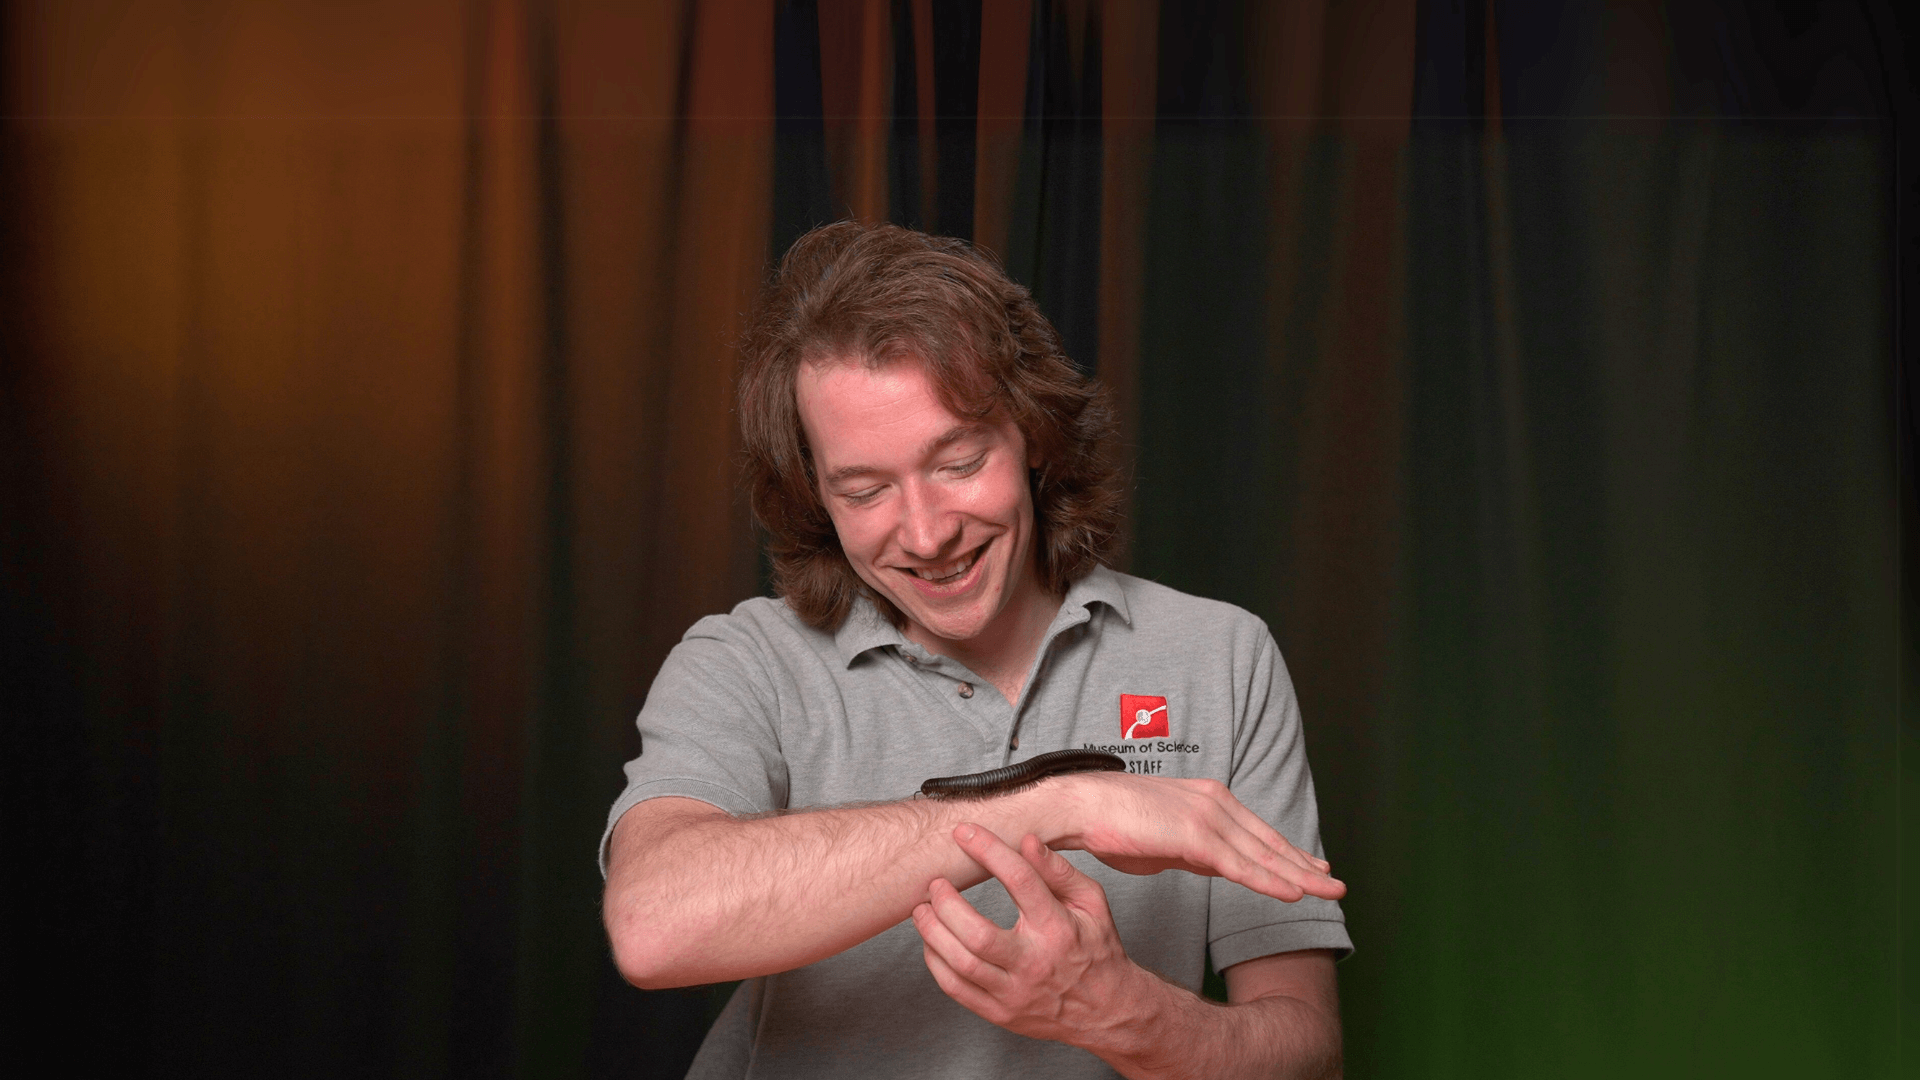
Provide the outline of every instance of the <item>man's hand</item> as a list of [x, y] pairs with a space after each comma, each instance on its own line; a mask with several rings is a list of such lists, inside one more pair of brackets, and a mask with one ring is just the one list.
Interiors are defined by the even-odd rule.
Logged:
[[1307, 895], [1336, 900], [1345, 895], [1346, 885], [1329, 875], [1330, 863], [1300, 850], [1236, 799], [1226, 785], [1211, 779], [1154, 778], [1101, 772], [1055, 778], [1072, 807], [1069, 826], [1048, 845], [1056, 849], [1085, 850], [1119, 871], [1143, 875], [1174, 868], [1205, 876], [1221, 876], [1264, 894], [1292, 903]]
[[963, 823], [952, 833], [963, 851], [1003, 883], [1021, 913], [1013, 928], [1004, 930], [978, 913], [949, 881], [938, 878], [929, 885], [930, 901], [917, 905], [911, 916], [924, 941], [924, 960], [940, 987], [956, 1001], [992, 1023], [1025, 1036], [1085, 1046], [1103, 1044], [1126, 1014], [1111, 1007], [1116, 1003], [1134, 1003], [1165, 985], [1127, 959], [1110, 914], [1103, 888], [1028, 833], [1017, 852], [987, 829]]
[[1029, 1037], [1058, 1041], [1092, 1051], [1128, 1078], [1149, 1078], [1327, 1077], [1340, 1075], [1339, 1025], [1330, 954], [1322, 951], [1271, 956], [1227, 969], [1232, 1006], [1213, 1004], [1153, 976], [1126, 957], [1100, 885], [1028, 833], [1017, 852], [985, 828], [963, 823], [952, 832], [960, 848], [1005, 885], [1020, 914], [1013, 928], [1004, 930], [978, 913], [946, 879], [936, 879], [911, 916], [924, 942], [923, 958], [939, 986], [952, 998], [989, 1022]]

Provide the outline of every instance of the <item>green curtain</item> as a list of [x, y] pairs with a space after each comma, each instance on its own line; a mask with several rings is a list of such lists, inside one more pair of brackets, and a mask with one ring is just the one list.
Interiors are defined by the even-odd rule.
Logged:
[[[1416, 122], [1399, 174], [1406, 225], [1405, 352], [1389, 370], [1392, 426], [1358, 442], [1326, 255], [1309, 260], [1286, 318], [1260, 318], [1262, 241], [1220, 224], [1236, 215], [1209, 202], [1157, 206], [1150, 252], [1135, 569], [1162, 582], [1241, 603], [1269, 619], [1301, 691], [1331, 857], [1354, 887], [1345, 905], [1358, 950], [1341, 968], [1351, 1075], [1896, 1075], [1900, 625], [1884, 143], [1875, 131], [1752, 131], [1725, 124], [1564, 121], [1518, 126], [1499, 139]], [[1260, 152], [1244, 144], [1220, 152], [1213, 172], [1258, 220]], [[1349, 151], [1335, 141], [1315, 151], [1324, 204], [1336, 201]], [[1166, 187], [1190, 192], [1201, 152], [1163, 155]], [[1201, 276], [1200, 268], [1242, 267], [1250, 280]]]

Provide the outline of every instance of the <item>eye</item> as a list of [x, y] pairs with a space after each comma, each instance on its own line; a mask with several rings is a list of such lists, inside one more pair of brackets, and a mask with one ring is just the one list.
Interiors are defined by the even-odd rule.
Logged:
[[856, 506], [865, 505], [877, 497], [883, 488], [875, 487], [856, 492], [842, 494], [840, 498], [849, 505]]
[[983, 451], [974, 457], [947, 467], [951, 474], [960, 477], [966, 477], [977, 471], [984, 463], [987, 453]]

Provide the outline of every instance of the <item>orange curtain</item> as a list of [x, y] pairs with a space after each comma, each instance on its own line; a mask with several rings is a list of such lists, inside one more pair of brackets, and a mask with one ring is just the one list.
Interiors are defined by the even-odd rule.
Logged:
[[[772, 102], [771, 7], [717, 2], [636, 5], [418, 2], [383, 6], [54, 3], [9, 8], [9, 224], [22, 243], [13, 365], [32, 403], [34, 472], [65, 527], [45, 566], [85, 597], [62, 616], [86, 667], [75, 710], [91, 726], [93, 822], [154, 859], [140, 946], [169, 987], [151, 1006], [157, 1061], [217, 1062], [230, 1053], [191, 1012], [256, 1015], [264, 1038], [355, 1070], [338, 1032], [387, 1010], [394, 1060], [429, 1073], [586, 1044], [605, 953], [592, 930], [592, 845], [650, 673], [687, 624], [756, 591], [757, 553], [735, 486], [731, 342], [765, 268]], [[294, 983], [358, 958], [326, 992], [234, 983], [235, 952], [266, 957]]]

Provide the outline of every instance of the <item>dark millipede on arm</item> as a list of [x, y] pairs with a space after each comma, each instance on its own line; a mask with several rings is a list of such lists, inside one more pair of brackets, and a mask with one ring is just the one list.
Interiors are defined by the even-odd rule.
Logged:
[[1125, 760], [1113, 754], [1089, 750], [1061, 750], [1041, 754], [1025, 761], [973, 774], [928, 779], [921, 787], [921, 795], [937, 798], [983, 798], [1019, 790], [1049, 776], [1086, 771], [1126, 771]]

